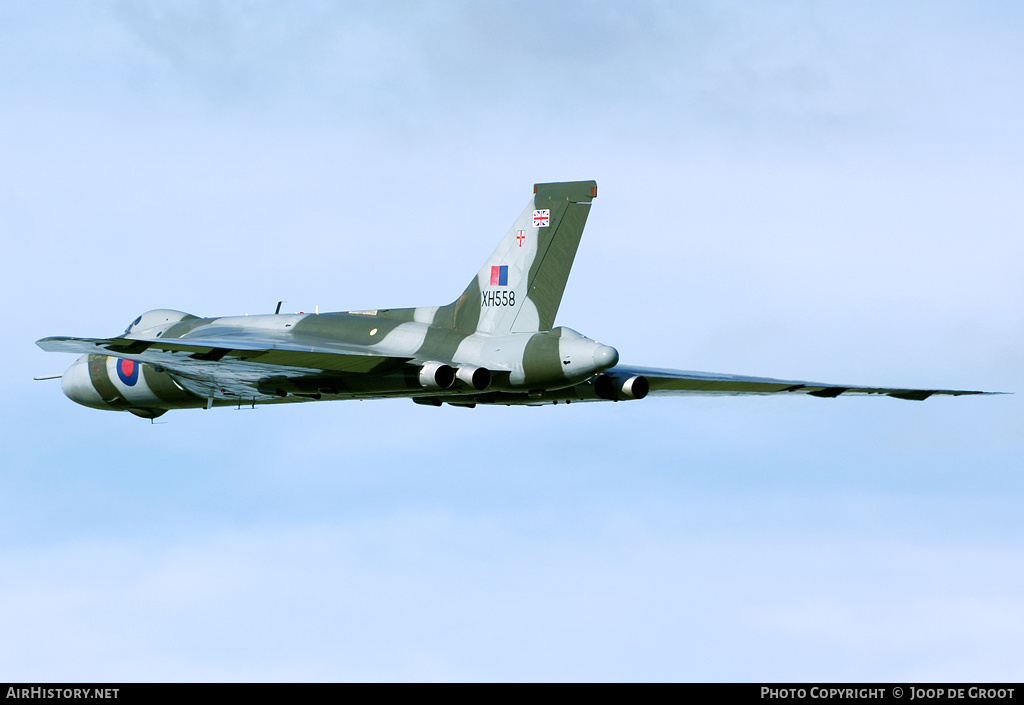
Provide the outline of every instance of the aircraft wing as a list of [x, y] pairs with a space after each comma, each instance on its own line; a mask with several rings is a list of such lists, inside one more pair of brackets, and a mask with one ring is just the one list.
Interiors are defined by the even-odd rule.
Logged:
[[[284, 392], [319, 398], [318, 392], [325, 389], [341, 397], [364, 398], [358, 378], [368, 374], [382, 375], [399, 371], [414, 358], [383, 355], [365, 346], [352, 346], [319, 340], [286, 339], [250, 333], [226, 334], [193, 338], [141, 339], [120, 337], [107, 339], [51, 337], [36, 342], [44, 351], [110, 355], [162, 368], [173, 375], [185, 389], [200, 397], [265, 400], [283, 396]], [[540, 404], [561, 401], [594, 401], [652, 396], [774, 394], [801, 394], [829, 398], [845, 395], [881, 395], [910, 400], [923, 400], [934, 395], [962, 396], [993, 393], [962, 390], [871, 387], [619, 365], [579, 384], [537, 396], [518, 392], [496, 392], [480, 395], [424, 393], [423, 399], [468, 405], [486, 401], [501, 404]], [[646, 393], [623, 397], [618, 386], [638, 376], [646, 380]]]
[[48, 352], [67, 352], [111, 355], [146, 362], [161, 360], [182, 360], [188, 358], [203, 361], [218, 361], [228, 356], [248, 360], [258, 360], [263, 363], [341, 371], [362, 372], [375, 371], [377, 362], [384, 360], [394, 360], [398, 358], [378, 354], [364, 346], [350, 346], [320, 342], [309, 344], [253, 336], [241, 337], [204, 337], [198, 338], [137, 339], [124, 337], [105, 339], [62, 337], [50, 337], [37, 341], [38, 346]]
[[772, 394], [807, 394], [812, 396], [830, 398], [846, 395], [885, 395], [899, 399], [922, 400], [934, 395], [946, 395], [953, 396], [987, 394], [994, 392], [938, 389], [917, 389], [874, 387], [789, 380], [691, 371], [625, 366], [617, 366], [606, 373], [625, 380], [634, 376], [643, 376], [649, 384], [650, 396]]
[[380, 355], [364, 347], [325, 344], [313, 345], [291, 344], [272, 339], [261, 340], [258, 336], [226, 336], [222, 337], [152, 339], [116, 338], [103, 339], [64, 337], [49, 337], [36, 342], [44, 351], [108, 355], [151, 365], [173, 374], [187, 390], [202, 397], [221, 396], [258, 399], [275, 396], [273, 389], [283, 387], [290, 391], [306, 388], [315, 392], [319, 385], [343, 388], [345, 376], [396, 371], [412, 358]]

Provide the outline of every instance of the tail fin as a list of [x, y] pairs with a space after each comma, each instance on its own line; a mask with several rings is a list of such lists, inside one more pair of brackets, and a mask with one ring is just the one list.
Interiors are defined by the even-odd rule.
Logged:
[[533, 332], [551, 329], [558, 309], [597, 187], [595, 181], [535, 184], [533, 197], [476, 276], [458, 299], [449, 305], [439, 308], [433, 320], [435, 325], [447, 326], [460, 331], [499, 334], [513, 332]]

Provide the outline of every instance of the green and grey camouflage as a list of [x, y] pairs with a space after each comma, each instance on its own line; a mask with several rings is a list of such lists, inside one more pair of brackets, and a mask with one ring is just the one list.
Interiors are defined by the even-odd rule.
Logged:
[[824, 397], [867, 393], [920, 400], [935, 394], [958, 395], [983, 393], [974, 391], [877, 388], [620, 366], [617, 351], [565, 327], [553, 325], [598, 185], [593, 181], [537, 184], [526, 207], [461, 295], [445, 306], [327, 313], [203, 318], [165, 308], [140, 315], [121, 336], [100, 339], [53, 337], [36, 342], [45, 351], [84, 353], [62, 376], [62, 389], [69, 398], [88, 407], [129, 412], [152, 420], [169, 410], [340, 399], [412, 398], [415, 403], [472, 407], [478, 404], [531, 405], [565, 402], [641, 399], [649, 395], [720, 394], [807, 394]]

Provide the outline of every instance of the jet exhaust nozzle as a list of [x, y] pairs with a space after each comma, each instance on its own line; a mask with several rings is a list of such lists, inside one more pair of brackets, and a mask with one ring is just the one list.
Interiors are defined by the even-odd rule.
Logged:
[[427, 362], [421, 368], [418, 376], [420, 385], [426, 388], [433, 388], [448, 389], [453, 385], [456, 378], [455, 370], [450, 366], [446, 364], [435, 362]]
[[644, 376], [638, 375], [627, 377], [621, 377], [617, 375], [601, 374], [594, 381], [594, 389], [597, 396], [603, 399], [614, 401], [633, 399], [642, 399], [648, 395], [650, 388], [649, 382]]
[[491, 373], [488, 369], [480, 367], [468, 365], [462, 365], [457, 368], [456, 377], [461, 381], [478, 391], [484, 391], [490, 386], [492, 377]]

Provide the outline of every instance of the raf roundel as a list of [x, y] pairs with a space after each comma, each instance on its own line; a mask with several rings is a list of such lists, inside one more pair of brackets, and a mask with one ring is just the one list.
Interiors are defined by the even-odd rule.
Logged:
[[118, 359], [115, 364], [117, 375], [121, 382], [128, 386], [134, 386], [138, 381], [140, 365], [132, 360]]

